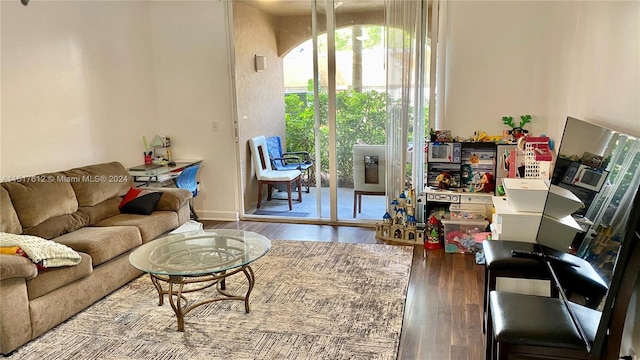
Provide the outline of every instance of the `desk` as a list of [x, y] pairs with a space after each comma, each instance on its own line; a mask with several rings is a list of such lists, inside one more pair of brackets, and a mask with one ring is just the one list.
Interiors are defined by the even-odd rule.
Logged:
[[174, 183], [174, 181], [185, 168], [198, 164], [203, 160], [196, 159], [198, 160], [175, 160], [176, 166], [169, 166], [165, 164], [155, 164], [147, 166], [141, 165], [130, 168], [128, 170], [135, 183], [143, 183], [137, 186], [148, 186], [152, 183], [157, 183], [162, 186], [166, 186]]

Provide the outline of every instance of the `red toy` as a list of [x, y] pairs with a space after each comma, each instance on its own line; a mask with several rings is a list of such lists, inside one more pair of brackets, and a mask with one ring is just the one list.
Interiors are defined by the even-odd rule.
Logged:
[[477, 191], [483, 191], [489, 193], [490, 193], [494, 192], [495, 186], [493, 175], [489, 173], [484, 173], [481, 179], [481, 184]]

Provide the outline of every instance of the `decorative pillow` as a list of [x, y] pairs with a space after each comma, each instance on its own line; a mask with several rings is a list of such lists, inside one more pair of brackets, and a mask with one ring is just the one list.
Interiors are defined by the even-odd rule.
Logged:
[[5, 253], [13, 249], [15, 254], [20, 255], [20, 252], [14, 248], [17, 247], [26, 254], [29, 259], [41, 268], [56, 267], [76, 265], [81, 262], [81, 256], [68, 246], [50, 240], [28, 235], [19, 235], [8, 233], [0, 232], [0, 247], [4, 247]]
[[125, 213], [146, 215], [150, 215], [155, 209], [157, 204], [162, 196], [162, 192], [156, 192], [148, 190], [143, 190], [136, 188], [131, 188], [129, 190], [118, 207], [119, 207], [121, 213]]

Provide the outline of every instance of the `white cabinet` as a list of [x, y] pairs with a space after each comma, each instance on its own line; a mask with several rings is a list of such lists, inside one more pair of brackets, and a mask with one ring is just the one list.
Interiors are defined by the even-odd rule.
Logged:
[[[542, 217], [542, 213], [536, 212], [524, 212], [516, 211], [507, 200], [506, 197], [492, 197], [492, 199], [495, 211], [492, 217], [492, 222], [491, 227], [493, 240], [505, 240], [535, 243]], [[497, 278], [496, 290], [533, 295], [546, 296], [550, 296], [550, 283], [546, 280], [538, 280], [515, 278]]]
[[542, 214], [537, 212], [524, 212], [516, 211], [507, 200], [506, 197], [494, 197], [492, 199], [495, 211], [492, 217], [492, 222], [491, 226], [492, 232], [492, 238], [495, 240], [506, 240], [528, 242], [535, 243], [538, 230], [542, 218]]

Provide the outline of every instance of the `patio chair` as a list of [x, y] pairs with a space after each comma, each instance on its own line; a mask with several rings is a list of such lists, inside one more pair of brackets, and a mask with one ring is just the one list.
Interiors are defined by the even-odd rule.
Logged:
[[353, 170], [354, 192], [354, 199], [353, 218], [356, 218], [356, 210], [361, 213], [362, 195], [373, 195], [382, 196], [386, 195], [386, 164], [385, 145], [377, 145], [357, 144], [353, 146]]
[[287, 152], [283, 152], [281, 138], [278, 136], [271, 136], [266, 138], [268, 150], [272, 166], [274, 170], [281, 171], [298, 170], [302, 173], [304, 178], [306, 178], [306, 192], [310, 193], [310, 169], [313, 165], [309, 152], [305, 151]]
[[268, 185], [268, 193], [267, 200], [271, 200], [273, 187], [279, 185], [285, 185], [288, 196], [288, 200], [289, 210], [292, 210], [292, 186], [296, 183], [298, 191], [298, 202], [302, 202], [301, 183], [301, 179], [302, 175], [301, 171], [296, 169], [283, 171], [275, 170], [272, 167], [269, 155], [266, 139], [263, 135], [249, 139], [249, 143], [257, 180], [258, 180], [258, 193], [257, 208], [261, 208], [262, 190], [264, 184]]

